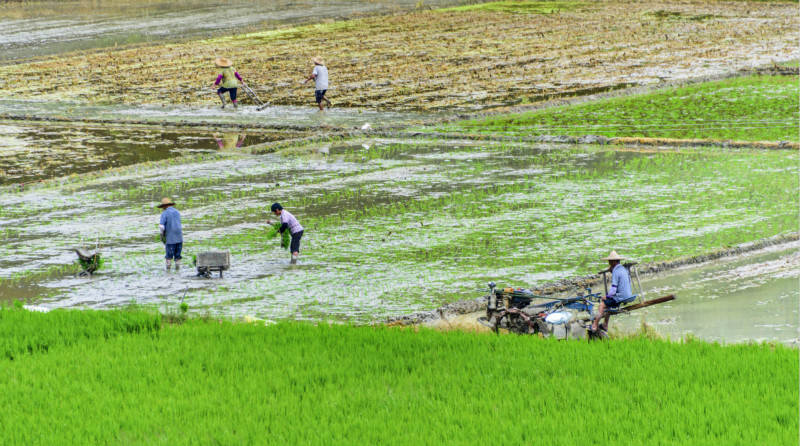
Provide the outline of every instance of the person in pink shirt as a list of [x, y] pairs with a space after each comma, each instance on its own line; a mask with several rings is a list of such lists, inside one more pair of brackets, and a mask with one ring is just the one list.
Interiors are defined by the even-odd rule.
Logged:
[[[282, 206], [278, 203], [273, 203], [271, 206], [271, 211], [277, 216], [279, 216], [281, 224], [279, 231], [281, 233], [288, 230], [291, 236], [290, 250], [291, 254], [291, 263], [296, 264], [299, 257], [300, 245], [300, 241], [304, 233], [304, 229], [293, 215], [288, 211], [284, 210]], [[272, 224], [271, 220], [267, 220], [268, 225]]]
[[221, 87], [216, 91], [222, 103], [223, 110], [225, 107], [224, 93], [228, 92], [234, 108], [238, 108], [237, 99], [237, 93], [239, 82], [243, 82], [242, 78], [236, 70], [232, 66], [231, 60], [224, 58], [219, 58], [215, 60], [215, 64], [222, 69], [221, 73], [218, 76], [214, 85], [218, 87], [221, 83]]

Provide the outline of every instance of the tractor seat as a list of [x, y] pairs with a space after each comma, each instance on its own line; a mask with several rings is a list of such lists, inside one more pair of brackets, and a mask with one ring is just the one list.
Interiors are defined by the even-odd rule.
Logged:
[[627, 304], [629, 304], [633, 302], [637, 299], [638, 295], [632, 295], [632, 296], [628, 298], [618, 302], [618, 305], [613, 307], [609, 307], [605, 310], [611, 314], [615, 314], [621, 312]]

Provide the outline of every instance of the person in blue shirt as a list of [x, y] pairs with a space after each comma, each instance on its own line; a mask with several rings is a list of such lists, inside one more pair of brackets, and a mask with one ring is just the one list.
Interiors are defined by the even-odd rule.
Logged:
[[[620, 304], [626, 301], [633, 296], [632, 291], [630, 274], [627, 268], [620, 263], [623, 258], [616, 251], [612, 251], [604, 260], [607, 260], [609, 264], [608, 270], [612, 272], [611, 284], [606, 297], [602, 299], [599, 308], [598, 316], [594, 319], [591, 330], [594, 332], [600, 327], [607, 331], [610, 314], [606, 313], [606, 309], [613, 308], [618, 308]], [[604, 322], [603, 326], [599, 326], [600, 318], [604, 318]]]
[[169, 271], [172, 265], [174, 259], [175, 271], [179, 271], [181, 264], [181, 255], [183, 239], [182, 234], [181, 216], [177, 209], [175, 209], [175, 203], [169, 198], [163, 198], [158, 208], [164, 209], [161, 214], [159, 226], [161, 234], [162, 240], [165, 244], [166, 256], [165, 254], [166, 264], [166, 270]]

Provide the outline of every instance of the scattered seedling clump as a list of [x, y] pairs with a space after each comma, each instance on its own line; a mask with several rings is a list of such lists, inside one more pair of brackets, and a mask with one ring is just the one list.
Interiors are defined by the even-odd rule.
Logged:
[[284, 249], [288, 249], [291, 241], [290, 235], [288, 231], [283, 231], [282, 234], [279, 230], [281, 226], [281, 222], [276, 222], [267, 229], [266, 238], [268, 239], [272, 239], [279, 235], [280, 235], [280, 246]]

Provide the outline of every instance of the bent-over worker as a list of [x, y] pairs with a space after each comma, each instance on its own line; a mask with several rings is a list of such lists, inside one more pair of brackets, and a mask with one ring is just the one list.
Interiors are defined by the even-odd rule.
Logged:
[[224, 93], [228, 92], [234, 108], [238, 108], [237, 99], [237, 91], [240, 81], [243, 82], [242, 78], [236, 70], [232, 66], [232, 61], [223, 57], [215, 60], [215, 64], [222, 69], [215, 82], [215, 86], [221, 85], [217, 92], [218, 95], [222, 103], [223, 110], [225, 107]]
[[182, 255], [181, 257], [183, 239], [182, 234], [181, 216], [175, 207], [175, 203], [169, 198], [164, 197], [158, 207], [164, 209], [160, 217], [159, 227], [165, 246], [166, 271], [169, 271], [174, 259], [175, 265], [175, 271], [179, 271], [181, 264]]
[[620, 304], [633, 296], [631, 282], [630, 274], [627, 268], [620, 263], [623, 258], [617, 252], [612, 250], [608, 257], [603, 260], [608, 260], [609, 266], [612, 275], [610, 288], [606, 297], [601, 300], [597, 317], [594, 319], [591, 330], [597, 331], [601, 317], [605, 319], [602, 328], [607, 331], [610, 314], [605, 310], [618, 308]]
[[[279, 216], [281, 225], [278, 231], [282, 234], [283, 232], [288, 230], [291, 236], [290, 250], [291, 254], [291, 263], [296, 264], [299, 257], [300, 247], [300, 241], [304, 233], [304, 229], [293, 215], [288, 211], [284, 210], [282, 206], [278, 203], [273, 203], [271, 206], [271, 211], [277, 216]], [[267, 224], [272, 224], [271, 220], [267, 220]]]

